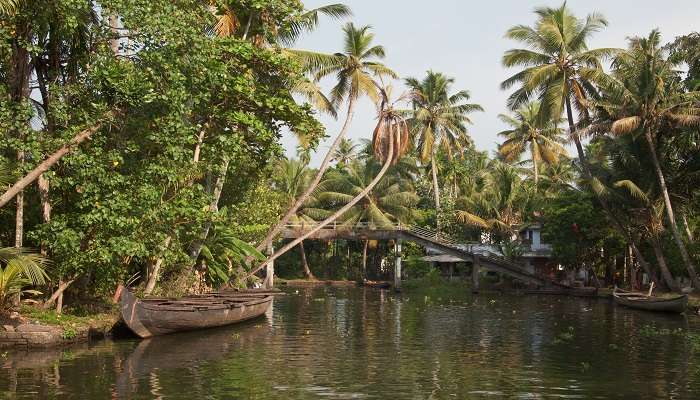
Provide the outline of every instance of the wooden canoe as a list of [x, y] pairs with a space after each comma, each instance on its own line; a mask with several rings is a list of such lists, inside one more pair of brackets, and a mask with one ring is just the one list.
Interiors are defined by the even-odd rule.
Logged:
[[652, 296], [642, 293], [628, 292], [617, 289], [613, 292], [613, 297], [616, 304], [628, 307], [642, 310], [662, 312], [682, 313], [686, 310], [688, 302], [688, 295], [682, 295], [665, 298], [667, 297]]
[[134, 333], [143, 338], [177, 332], [223, 326], [255, 318], [264, 315], [272, 304], [273, 294], [268, 292], [253, 293], [249, 292], [233, 293], [216, 293], [178, 298], [153, 298], [139, 299], [131, 293], [128, 289], [124, 289], [121, 294], [120, 304], [122, 317], [127, 325]]

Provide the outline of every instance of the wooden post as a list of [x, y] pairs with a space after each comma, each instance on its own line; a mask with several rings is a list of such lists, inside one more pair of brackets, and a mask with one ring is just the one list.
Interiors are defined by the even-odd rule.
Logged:
[[479, 291], [480, 271], [480, 262], [478, 253], [473, 255], [472, 272], [472, 293], [478, 293]]
[[[267, 263], [266, 268], [266, 277], [264, 283], [264, 288], [270, 289], [274, 287], [274, 260]], [[267, 247], [267, 251], [268, 255], [274, 254], [274, 248], [270, 242]]]
[[401, 239], [397, 239], [395, 243], [396, 255], [395, 265], [394, 278], [394, 290], [401, 290], [401, 276], [402, 272], [401, 268], [402, 256]]

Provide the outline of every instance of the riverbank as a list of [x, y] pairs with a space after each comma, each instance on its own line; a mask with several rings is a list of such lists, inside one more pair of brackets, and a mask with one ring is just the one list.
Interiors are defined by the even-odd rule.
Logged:
[[58, 314], [52, 310], [45, 310], [32, 306], [23, 306], [20, 311], [0, 316], [0, 349], [15, 348], [43, 348], [64, 346], [88, 341], [94, 339], [101, 339], [109, 335], [110, 331], [119, 320], [119, 314], [116, 308], [97, 313], [85, 315]]

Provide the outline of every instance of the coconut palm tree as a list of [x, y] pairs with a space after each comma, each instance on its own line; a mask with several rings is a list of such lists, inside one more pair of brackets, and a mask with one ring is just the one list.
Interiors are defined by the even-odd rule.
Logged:
[[414, 78], [408, 78], [404, 81], [411, 91], [411, 97], [413, 109], [410, 113], [409, 123], [411, 124], [418, 154], [422, 163], [426, 164], [430, 161], [433, 184], [433, 188], [436, 210], [440, 210], [440, 193], [436, 157], [438, 151], [443, 150], [449, 159], [454, 152], [461, 153], [464, 148], [472, 142], [467, 130], [467, 124], [470, 124], [469, 114], [476, 111], [484, 111], [479, 104], [466, 103], [470, 98], [469, 91], [463, 90], [454, 93], [450, 93], [455, 80], [439, 72], [427, 71], [427, 75], [421, 80]]
[[[313, 171], [308, 168], [308, 162], [294, 159], [281, 159], [275, 170], [274, 183], [277, 190], [285, 195], [286, 206], [290, 206], [295, 200], [306, 188], [313, 175]], [[306, 224], [313, 225], [317, 219], [321, 219], [328, 215], [326, 210], [316, 206], [316, 195], [312, 194], [307, 201], [290, 220], [291, 224], [300, 225]], [[301, 254], [303, 271], [306, 278], [312, 280], [315, 278], [309, 267], [304, 246], [304, 242], [299, 242], [299, 249]]]
[[6, 15], [10, 15], [14, 14], [17, 10], [20, 4], [21, 0], [0, 0], [0, 15], [4, 14]]
[[267, 260], [251, 271], [247, 276], [252, 275], [302, 241], [313, 235], [342, 216], [359, 202], [379, 183], [391, 166], [397, 164], [409, 147], [409, 128], [402, 111], [395, 108], [396, 102], [403, 100], [404, 95], [394, 102], [390, 102], [388, 95], [390, 91], [383, 88], [378, 91], [381, 96], [381, 101], [377, 103], [378, 113], [377, 119], [378, 121], [373, 133], [373, 147], [375, 151], [375, 157], [383, 166], [371, 182], [360, 192], [345, 205], [320, 222], [316, 226], [281, 248], [273, 254], [269, 256]]
[[339, 145], [333, 153], [332, 159], [336, 162], [339, 168], [343, 169], [347, 166], [354, 160], [357, 158], [358, 144], [353, 143], [351, 139], [344, 138], [339, 144]]
[[0, 309], [5, 309], [10, 299], [22, 294], [27, 293], [39, 294], [35, 291], [28, 291], [23, 288], [28, 286], [44, 284], [48, 279], [45, 268], [49, 261], [39, 254], [28, 252], [26, 249], [14, 247], [7, 247], [5, 248], [0, 248]]
[[525, 67], [501, 83], [501, 87], [505, 90], [517, 87], [508, 100], [508, 104], [513, 110], [530, 100], [533, 96], [537, 97], [542, 105], [540, 109], [542, 118], [559, 118], [565, 111], [571, 138], [574, 142], [584, 178], [596, 193], [596, 197], [617, 231], [627, 239], [639, 263], [648, 271], [649, 266], [634, 240], [599, 192], [599, 183], [593, 175], [579, 136], [573, 114], [574, 108], [579, 111], [579, 122], [588, 122], [588, 112], [589, 100], [597, 96], [595, 83], [600, 83], [605, 77], [600, 60], [614, 56], [620, 50], [609, 48], [589, 49], [587, 43], [592, 35], [607, 26], [607, 21], [602, 15], [595, 13], [590, 14], [583, 20], [576, 17], [564, 3], [559, 8], [541, 7], [534, 9], [538, 19], [534, 26], [517, 25], [507, 31], [506, 37], [524, 43], [528, 48], [507, 50], [502, 61], [505, 67]]
[[512, 162], [520, 159], [521, 155], [529, 148], [534, 176], [535, 184], [539, 182], [539, 164], [553, 165], [558, 163], [561, 157], [566, 155], [566, 150], [562, 145], [566, 142], [561, 136], [562, 131], [558, 126], [556, 121], [539, 118], [540, 106], [539, 102], [529, 102], [518, 109], [513, 116], [503, 114], [499, 114], [499, 118], [511, 128], [498, 133], [506, 139], [500, 146], [498, 150], [506, 162]]
[[604, 111], [602, 123], [595, 125], [593, 130], [598, 131], [608, 129], [613, 135], [632, 135], [643, 137], [647, 144], [648, 151], [663, 198], [667, 220], [672, 234], [694, 286], [699, 289], [700, 281], [694, 263], [689, 255], [678, 226], [667, 182], [657, 148], [662, 136], [678, 129], [700, 126], [700, 92], [685, 92], [679, 87], [678, 78], [673, 63], [669, 62], [660, 46], [660, 33], [654, 29], [646, 38], [631, 38], [630, 49], [616, 57], [613, 76], [605, 81], [603, 99], [594, 103]]
[[465, 224], [477, 227], [488, 233], [492, 241], [509, 240], [516, 234], [520, 225], [526, 222], [533, 208], [534, 200], [533, 192], [522, 180], [516, 168], [504, 163], [494, 162], [482, 188], [458, 199], [456, 214], [457, 220]]
[[311, 195], [321, 180], [330, 163], [334, 152], [346, 134], [352, 121], [357, 100], [363, 96], [367, 96], [375, 102], [379, 99], [379, 91], [374, 79], [386, 76], [397, 78], [396, 74], [391, 69], [375, 60], [385, 58], [385, 49], [381, 46], [371, 44], [375, 36], [370, 32], [370, 26], [356, 27], [353, 23], [348, 23], [343, 27], [344, 37], [344, 52], [331, 55], [306, 51], [295, 50], [294, 53], [305, 60], [305, 67], [314, 72], [317, 80], [333, 75], [337, 80], [336, 84], [331, 91], [331, 100], [336, 104], [347, 103], [347, 111], [345, 121], [342, 127], [322, 161], [316, 174], [305, 191], [300, 195], [277, 224], [271, 228], [263, 241], [258, 246], [258, 250], [267, 247], [290, 219]]
[[[413, 218], [413, 208], [419, 201], [411, 180], [391, 170], [400, 168], [398, 165], [389, 170], [382, 180], [363, 198], [342, 216], [342, 226], [354, 226], [358, 224], [366, 224], [373, 228], [388, 228], [399, 222], [408, 224]], [[365, 162], [355, 161], [344, 171], [332, 171], [326, 179], [319, 185], [317, 197], [319, 202], [328, 209], [336, 209], [342, 206], [367, 187], [382, 167], [374, 158]], [[368, 240], [364, 240], [364, 244], [362, 268], [362, 276], [366, 278], [366, 267]]]

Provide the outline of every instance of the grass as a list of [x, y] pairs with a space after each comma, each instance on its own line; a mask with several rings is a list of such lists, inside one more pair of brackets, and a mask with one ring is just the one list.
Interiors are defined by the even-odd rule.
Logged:
[[71, 339], [77, 336], [79, 332], [88, 330], [90, 328], [107, 330], [117, 321], [117, 315], [116, 311], [102, 312], [89, 314], [89, 313], [80, 312], [80, 316], [69, 313], [58, 314], [53, 310], [46, 310], [31, 306], [23, 306], [20, 311], [21, 315], [30, 320], [35, 321], [47, 325], [59, 327], [63, 330], [63, 335], [64, 339]]

